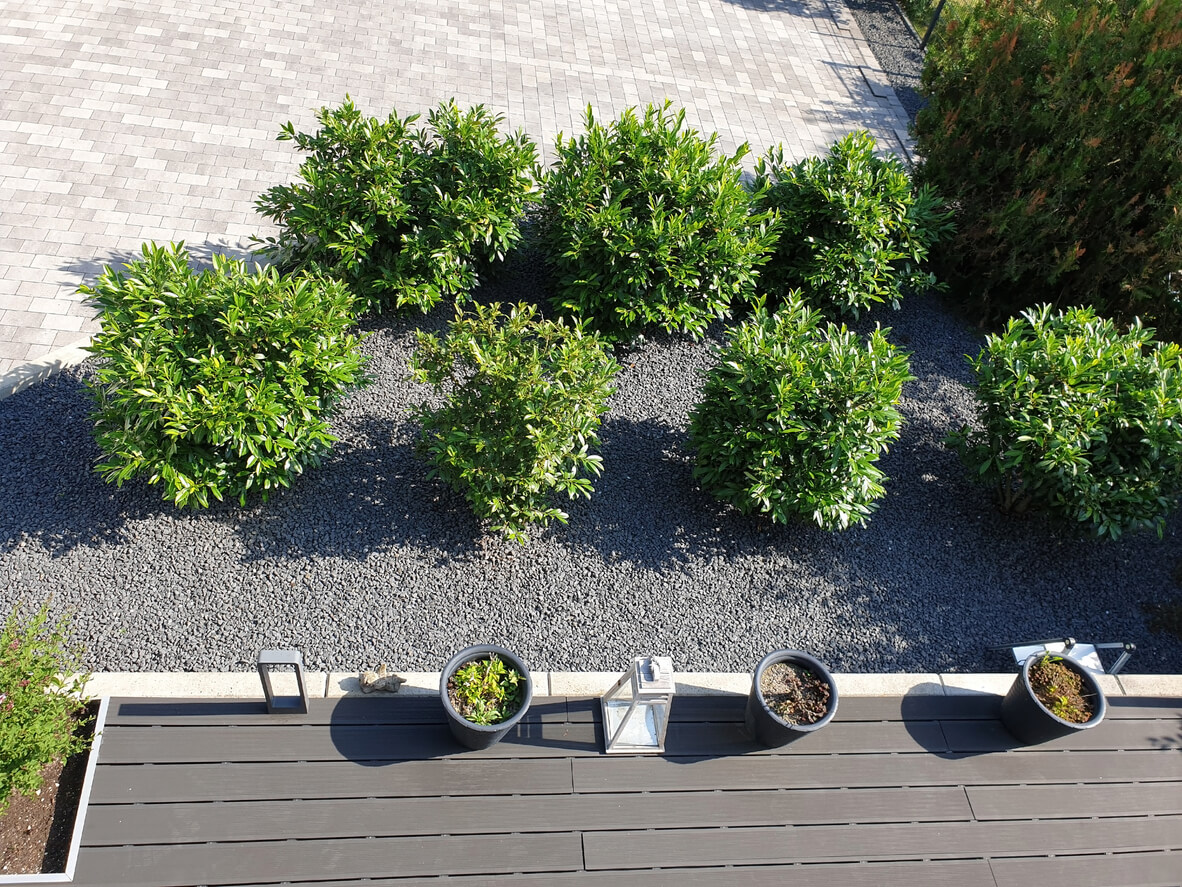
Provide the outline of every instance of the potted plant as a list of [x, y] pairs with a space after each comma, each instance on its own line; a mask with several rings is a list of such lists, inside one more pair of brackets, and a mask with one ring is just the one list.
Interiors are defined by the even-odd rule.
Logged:
[[745, 720], [748, 733], [759, 742], [770, 747], [783, 746], [820, 729], [834, 717], [838, 704], [838, 691], [832, 675], [824, 665], [812, 656], [799, 651], [781, 649], [764, 656], [756, 668], [747, 703]]
[[492, 645], [480, 645], [466, 648], [455, 654], [444, 667], [440, 681], [440, 694], [451, 732], [461, 745], [474, 750], [487, 748], [499, 741], [522, 719], [532, 699], [532, 678], [526, 664], [517, 656], [503, 647]]
[[1054, 653], [1043, 653], [1029, 656], [1001, 704], [1001, 719], [1010, 733], [1026, 744], [1037, 744], [1094, 727], [1104, 718], [1107, 706], [1103, 691], [1095, 677], [1075, 661]]

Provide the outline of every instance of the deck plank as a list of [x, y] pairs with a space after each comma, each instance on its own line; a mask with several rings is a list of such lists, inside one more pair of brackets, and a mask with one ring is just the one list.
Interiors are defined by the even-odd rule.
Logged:
[[1103, 820], [1059, 820], [1028, 822], [953, 823], [931, 824], [791, 827], [598, 832], [583, 835], [586, 865], [589, 870], [674, 866], [699, 866], [844, 860], [876, 860], [1102, 852], [1120, 850], [1149, 850], [1182, 842], [1182, 818], [1164, 817]]
[[1182, 814], [1182, 782], [1161, 782], [1106, 785], [973, 786], [965, 788], [976, 820], [983, 821], [1006, 819], [1032, 819], [1069, 818], [1083, 815], [1130, 816], [1147, 814]]
[[[1057, 749], [1092, 750], [1158, 749], [1182, 749], [1182, 731], [1171, 729], [1172, 723], [1155, 720], [1105, 720], [1094, 726], [1028, 749], [1039, 752]], [[957, 752], [994, 752], [1012, 750], [1027, 751], [999, 721], [955, 721], [943, 723], [943, 727], [950, 751]]]
[[480, 874], [577, 871], [582, 869], [582, 845], [577, 834], [515, 835], [511, 841], [501, 836], [474, 836], [358, 839], [118, 847], [88, 847], [80, 856], [75, 879], [82, 884], [128, 887], [185, 887], [192, 884], [215, 885], [303, 880], [457, 874]]
[[110, 804], [261, 800], [388, 797], [408, 797], [450, 795], [501, 795], [523, 792], [534, 794], [569, 793], [572, 789], [570, 761], [563, 759], [492, 760], [459, 758], [436, 761], [411, 761], [370, 768], [353, 763], [269, 763], [225, 765], [211, 764], [151, 766], [97, 766], [91, 798], [93, 804]]
[[[801, 887], [975, 887], [998, 887], [985, 860], [961, 860], [956, 861], [894, 862], [862, 864], [823, 864], [727, 867], [699, 869], [656, 869], [501, 876], [494, 881], [496, 887], [645, 887]], [[445, 881], [418, 878], [368, 881], [362, 885], [355, 882], [339, 881], [291, 884], [283, 887], [445, 887], [488, 887], [490, 880], [486, 878], [455, 877]]]
[[1169, 751], [1109, 752], [974, 755], [959, 757], [914, 754], [894, 755], [836, 755], [820, 761], [809, 756], [787, 755], [739, 758], [579, 758], [572, 761], [576, 792], [663, 791], [717, 788], [723, 786], [733, 789], [830, 787], [838, 785], [854, 788], [909, 786], [1005, 784], [1037, 784], [1086, 780], [1095, 782], [1182, 781], [1182, 755]]
[[[308, 725], [205, 727], [183, 730], [137, 726], [108, 726], [110, 745], [104, 744], [101, 762], [108, 764], [242, 763], [272, 761], [374, 761], [419, 760], [457, 756], [495, 758], [601, 756], [603, 734], [596, 723], [526, 723], [493, 748], [474, 752], [459, 747], [445, 725], [334, 725], [326, 729]], [[845, 751], [874, 752], [943, 751], [947, 748], [939, 722], [895, 723], [858, 723], [831, 723], [824, 732], [808, 736], [791, 746], [794, 754], [831, 754]], [[684, 723], [667, 738], [666, 748], [669, 755], [776, 755], [784, 752], [761, 747], [747, 737], [738, 723]]]
[[968, 802], [961, 788], [928, 789], [702, 792], [645, 795], [621, 794], [488, 797], [373, 798], [338, 800], [112, 805], [92, 805], [87, 815], [86, 845], [151, 844], [428, 835], [588, 831], [630, 828], [679, 828], [868, 822], [967, 821], [973, 819]]
[[[998, 887], [1106, 887], [1177, 887], [1182, 881], [1182, 852], [1162, 853], [1147, 853], [1045, 858], [1017, 858], [991, 860], [991, 866]], [[1182, 845], [1175, 845], [1175, 851], [1182, 851]]]

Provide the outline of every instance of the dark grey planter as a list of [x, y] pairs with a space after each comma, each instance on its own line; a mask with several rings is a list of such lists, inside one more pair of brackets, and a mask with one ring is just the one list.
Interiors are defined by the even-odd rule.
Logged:
[[1037, 699], [1030, 683], [1029, 672], [1034, 663], [1050, 654], [1038, 654], [1027, 658], [1018, 676], [1001, 703], [1001, 717], [1005, 726], [1014, 737], [1026, 744], [1038, 744], [1094, 727], [1101, 722], [1106, 713], [1107, 707], [1105, 695], [1094, 675], [1070, 659], [1061, 659], [1067, 666], [1082, 676], [1085, 686], [1096, 700], [1096, 712], [1089, 721], [1079, 724], [1065, 720], [1055, 715]]
[[[502, 647], [494, 645], [476, 645], [464, 649], [455, 654], [444, 666], [440, 680], [440, 693], [449, 728], [457, 742], [469, 749], [478, 750], [487, 748], [498, 742], [512, 730], [524, 716], [531, 702], [533, 689], [532, 676], [526, 664], [517, 655]], [[453, 673], [463, 665], [474, 660], [486, 658], [494, 653], [508, 665], [521, 673], [525, 679], [525, 691], [521, 706], [512, 717], [496, 725], [479, 725], [467, 720], [455, 708], [450, 701], [447, 685]]]
[[[769, 747], [778, 747], [789, 744], [822, 728], [832, 720], [838, 708], [838, 691], [832, 675], [820, 661], [803, 652], [785, 649], [772, 652], [763, 658], [754, 672], [752, 687], [747, 701], [745, 721], [748, 734], [757, 741]], [[762, 675], [768, 666], [781, 662], [793, 663], [805, 667], [828, 683], [830, 691], [829, 705], [826, 714], [819, 720], [811, 724], [803, 725], [789, 724], [773, 712], [764, 701], [760, 687]]]

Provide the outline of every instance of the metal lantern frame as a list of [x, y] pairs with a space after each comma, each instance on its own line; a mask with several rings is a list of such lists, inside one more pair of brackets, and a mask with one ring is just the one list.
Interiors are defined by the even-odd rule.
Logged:
[[628, 669], [601, 698], [605, 748], [605, 754], [663, 754], [672, 703], [675, 691], [673, 665], [671, 657], [641, 656], [634, 658]]

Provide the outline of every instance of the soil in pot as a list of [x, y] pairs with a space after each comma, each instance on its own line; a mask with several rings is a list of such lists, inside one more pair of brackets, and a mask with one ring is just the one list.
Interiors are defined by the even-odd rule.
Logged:
[[830, 689], [827, 681], [804, 666], [791, 662], [778, 662], [767, 666], [763, 671], [760, 681], [760, 690], [764, 701], [770, 710], [786, 723], [796, 726], [813, 724], [825, 717], [829, 707]]
[[1081, 724], [1086, 723], [1094, 717], [1096, 709], [1093, 698], [1086, 693], [1087, 687], [1083, 678], [1079, 673], [1059, 660], [1051, 657], [1044, 657], [1031, 665], [1029, 676], [1031, 687], [1040, 703], [1056, 716], [1071, 723]]
[[456, 712], [469, 721], [481, 725], [496, 725], [509, 719], [520, 709], [525, 693], [526, 681], [521, 673], [508, 665], [495, 654], [467, 662], [454, 672], [447, 682], [448, 697]]
[[[64, 873], [90, 751], [86, 749], [70, 757], [64, 764], [60, 761], [49, 764], [42, 770], [42, 786], [39, 793], [31, 797], [15, 793], [11, 796], [7, 809], [0, 816], [0, 875], [55, 873]], [[98, 706], [97, 702], [89, 704], [79, 724], [78, 731], [83, 736], [91, 736]]]

